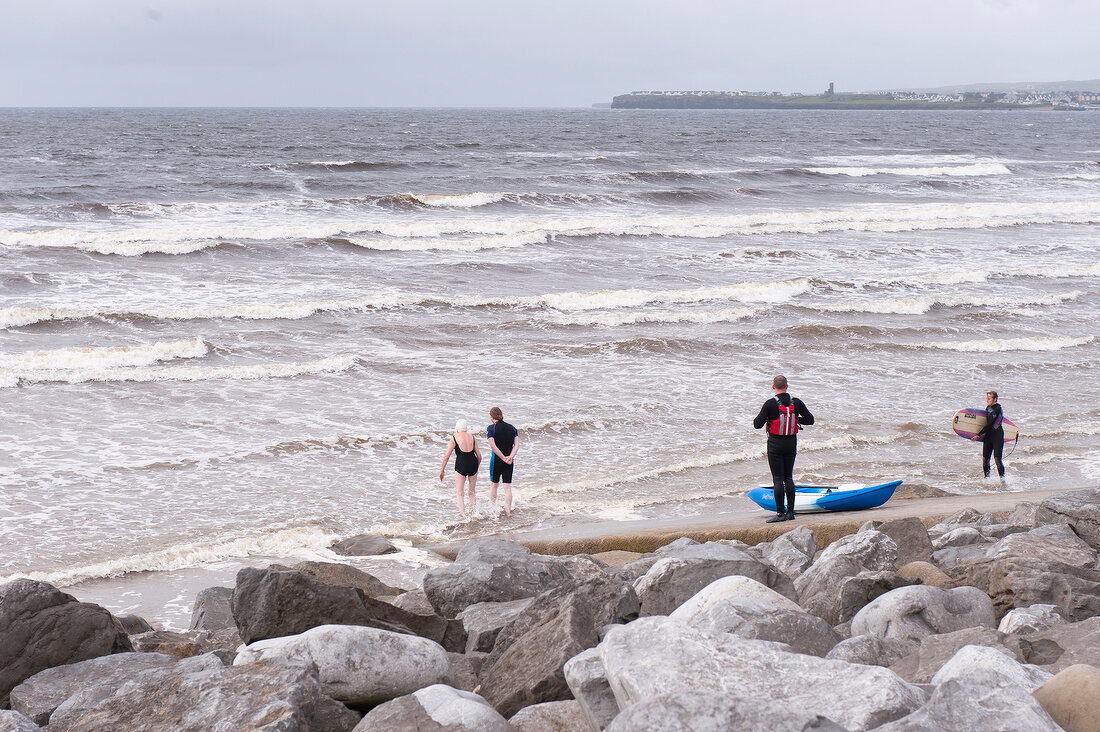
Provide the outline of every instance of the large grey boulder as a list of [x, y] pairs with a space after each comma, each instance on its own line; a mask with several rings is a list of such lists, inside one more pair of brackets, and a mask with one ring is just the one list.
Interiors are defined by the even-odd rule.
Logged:
[[423, 587], [432, 605], [441, 616], [453, 618], [468, 606], [483, 602], [504, 602], [532, 597], [572, 577], [564, 563], [556, 558], [532, 554], [526, 547], [514, 542], [493, 538], [468, 543], [458, 554], [453, 564], [431, 570], [424, 576]]
[[797, 604], [752, 579], [742, 576], [730, 576], [717, 580], [706, 587], [674, 611], [669, 617], [680, 620], [700, 629], [734, 634], [744, 638], [775, 641], [788, 644], [795, 652], [823, 656], [841, 639], [823, 619], [804, 612]]
[[0, 710], [0, 732], [40, 732], [40, 727], [27, 717], [19, 712], [10, 710]]
[[960, 526], [949, 530], [931, 543], [933, 550], [941, 550], [950, 547], [956, 547], [967, 546], [979, 543], [986, 543], [987, 539], [978, 528], [971, 526]]
[[445, 650], [438, 644], [424, 638], [361, 626], [327, 625], [313, 628], [295, 636], [268, 639], [252, 643], [239, 651], [234, 661], [234, 668], [259, 662], [285, 659], [301, 663], [313, 664], [318, 670], [322, 691], [328, 696], [354, 707], [363, 707], [384, 702], [434, 684], [450, 684], [453, 679], [450, 662]]
[[961, 546], [952, 546], [937, 550], [933, 552], [932, 560], [935, 565], [949, 572], [959, 567], [975, 560], [982, 560], [986, 558], [986, 552], [991, 545], [987, 542]]
[[905, 717], [880, 727], [876, 732], [928, 732], [932, 730], [966, 730], [970, 732], [1017, 732], [1022, 729], [1031, 732], [1057, 732], [1061, 729], [1048, 715], [1025, 687], [1018, 683], [1016, 674], [1005, 674], [1001, 665], [1015, 663], [1008, 659], [993, 665], [981, 662], [984, 656], [966, 656], [960, 664], [952, 666], [939, 679], [929, 699], [920, 709]]
[[1003, 633], [1010, 634], [1021, 634], [1041, 632], [1066, 621], [1054, 604], [1036, 604], [1025, 608], [1014, 608], [1004, 615], [998, 625], [998, 630]]
[[421, 590], [414, 590], [403, 593], [393, 598], [390, 602], [392, 605], [408, 612], [419, 615], [431, 615], [436, 613], [428, 599], [426, 594]]
[[1075, 533], [1095, 549], [1100, 550], [1100, 487], [1091, 489], [1054, 494], [1041, 502], [1036, 514], [1036, 520], [1040, 523], [1065, 523], [1072, 527]]
[[339, 563], [312, 561], [305, 561], [293, 565], [290, 569], [306, 573], [328, 584], [339, 584], [348, 585], [362, 590], [365, 595], [372, 598], [387, 598], [397, 596], [404, 593], [403, 589], [386, 584], [372, 575], [351, 565]]
[[1100, 689], [1100, 667], [1083, 664], [1078, 664], [1066, 668], [1033, 691], [1033, 695], [1055, 722], [1068, 732], [1094, 732], [1100, 729]]
[[533, 598], [526, 607], [506, 624], [499, 632], [492, 651], [483, 663], [483, 674], [487, 672], [508, 649], [523, 636], [559, 615], [566, 606], [575, 605], [585, 608], [592, 632], [599, 636], [604, 626], [629, 622], [638, 617], [640, 605], [638, 597], [631, 585], [611, 576], [602, 576], [583, 582], [572, 581], [561, 583]]
[[875, 573], [894, 570], [897, 554], [897, 546], [886, 534], [872, 530], [865, 530], [841, 538], [826, 547], [811, 566], [794, 581], [799, 604], [808, 612], [822, 618], [832, 626], [845, 621], [848, 617], [840, 617], [851, 602], [841, 598], [845, 591], [844, 581], [863, 572]]
[[884, 522], [877, 526], [877, 530], [891, 538], [894, 542], [898, 549], [896, 564], [900, 566], [916, 561], [930, 562], [933, 549], [927, 529], [918, 517], [908, 517]]
[[579, 702], [575, 700], [563, 700], [565, 701], [547, 702], [526, 707], [515, 714], [508, 721], [512, 732], [577, 732], [589, 729], [588, 721]]
[[758, 545], [761, 551], [761, 556], [793, 580], [812, 564], [817, 550], [816, 539], [811, 529], [803, 525], [785, 533], [773, 541], [763, 545]]
[[246, 644], [263, 639], [294, 635], [321, 625], [358, 625], [420, 636], [439, 643], [449, 650], [460, 651], [465, 648], [465, 636], [459, 621], [451, 621], [435, 615], [416, 615], [365, 594], [361, 589], [344, 584], [330, 584], [304, 572], [291, 570], [244, 568], [238, 572], [232, 602], [233, 613], [242, 639]]
[[736, 547], [727, 547], [723, 558], [691, 557], [665, 557], [660, 559], [641, 577], [634, 583], [641, 605], [641, 615], [667, 615], [712, 582], [720, 578], [735, 575], [748, 577], [791, 599], [796, 597], [791, 580], [773, 565], [758, 560]]
[[945, 662], [930, 680], [933, 685], [940, 685], [951, 679], [962, 678], [973, 674], [978, 671], [986, 672], [992, 670], [1029, 691], [1033, 691], [1051, 678], [1052, 674], [1034, 665], [1024, 664], [995, 648], [982, 645], [968, 645], [962, 647], [949, 659]]
[[[11, 692], [10, 701], [12, 709], [21, 712], [40, 726], [45, 726], [58, 706], [85, 687], [94, 684], [112, 688], [120, 686], [138, 673], [151, 669], [172, 669], [178, 660], [166, 654], [126, 652], [96, 658], [46, 669], [25, 680]], [[221, 664], [213, 661], [211, 667]]]
[[486, 701], [476, 694], [459, 690], [441, 684], [427, 687], [377, 706], [364, 717], [355, 728], [353, 732], [408, 732], [412, 730], [419, 732], [511, 732], [507, 720], [496, 712]]
[[138, 674], [120, 686], [107, 689], [97, 685], [94, 695], [81, 692], [60, 705], [51, 718], [49, 729], [53, 732], [91, 732], [101, 730], [254, 730], [266, 732], [346, 732], [356, 725], [359, 714], [324, 696], [315, 669], [301, 665], [252, 664], [240, 667], [214, 667], [189, 671], [200, 661], [201, 657], [179, 661], [175, 672], [167, 678], [164, 671], [153, 669]]
[[606, 671], [596, 649], [592, 648], [584, 651], [566, 662], [563, 669], [568, 686], [575, 699], [579, 704], [591, 730], [601, 730], [607, 727], [620, 711], [617, 701], [608, 681]]
[[166, 654], [180, 659], [212, 652], [219, 652], [223, 658], [229, 657], [242, 642], [236, 627], [231, 627], [216, 631], [196, 630], [182, 632], [161, 630], [148, 632], [129, 636], [134, 650], [140, 652]]
[[819, 714], [773, 701], [731, 697], [721, 693], [688, 691], [683, 693], [661, 695], [634, 705], [619, 715], [608, 728], [608, 732], [634, 732], [638, 730], [660, 730], [664, 732], [698, 732], [702, 730], [735, 730], [739, 732], [802, 732], [807, 729], [822, 732], [847, 732], [844, 728]]
[[502, 628], [519, 615], [533, 601], [529, 598], [507, 602], [498, 603], [492, 602], [472, 604], [456, 616], [462, 623], [467, 635], [466, 651], [491, 652]]
[[1022, 557], [1077, 567], [1092, 569], [1096, 563], [1097, 553], [1089, 544], [1079, 538], [1070, 527], [1062, 523], [1038, 527], [1025, 533], [1016, 533], [1005, 537], [986, 550], [986, 556], [991, 559]]
[[543, 702], [565, 700], [571, 696], [563, 667], [568, 660], [598, 643], [600, 631], [609, 624], [625, 622], [637, 616], [637, 599], [629, 585], [609, 576], [575, 585], [563, 585], [541, 595], [501, 632], [483, 670], [481, 693], [503, 716], [510, 716], [523, 707]]
[[[1057, 624], [1046, 630], [1025, 635], [1024, 639], [1030, 645], [1029, 662], [1040, 664], [1053, 673], [1057, 673], [1072, 665], [1085, 664], [1100, 667], [1100, 615], [1078, 622], [1069, 622]], [[1044, 659], [1037, 659], [1041, 655], [1046, 655]]]
[[214, 631], [229, 628], [237, 629], [232, 610], [232, 602], [233, 588], [216, 586], [201, 590], [197, 595], [194, 603], [189, 630], [195, 630]]
[[8, 708], [10, 691], [24, 680], [45, 669], [110, 654], [131, 651], [132, 647], [125, 632], [108, 610], [94, 604], [78, 602], [75, 598], [46, 583], [24, 578], [0, 585], [0, 704], [0, 708]]
[[916, 710], [924, 698], [920, 691], [884, 668], [835, 661], [787, 651], [779, 644], [700, 630], [666, 617], [649, 617], [609, 629], [597, 650], [621, 711], [661, 695], [681, 696], [694, 691], [768, 702], [823, 716], [851, 730], [866, 730]]
[[856, 635], [839, 642], [826, 654], [826, 658], [861, 664], [889, 667], [917, 649], [917, 645], [912, 641], [901, 639], [886, 639], [871, 635]]
[[935, 674], [964, 647], [986, 647], [1018, 662], [1026, 661], [1029, 648], [1018, 638], [1006, 635], [992, 628], [974, 627], [948, 633], [926, 636], [921, 639], [919, 646], [903, 658], [890, 665], [891, 670], [912, 683], [929, 683]]
[[[929, 534], [933, 541], [948, 531], [959, 526], [966, 525], [975, 525], [975, 527], [984, 520], [985, 515], [972, 508], [965, 508], [957, 511], [929, 529]], [[984, 523], [993, 523], [991, 520]]]
[[1026, 607], [1036, 604], [1054, 604], [1065, 618], [1075, 621], [1100, 615], [1100, 571], [1027, 556], [1011, 556], [992, 560], [988, 567], [988, 591], [999, 616], [1016, 607]]
[[381, 535], [368, 533], [354, 536], [339, 541], [331, 545], [332, 552], [346, 556], [366, 556], [383, 555], [399, 551], [388, 539]]
[[868, 634], [884, 638], [897, 638], [918, 642], [925, 636], [974, 627], [995, 627], [992, 603], [987, 595], [976, 588], [962, 587], [948, 590], [918, 585], [895, 589], [877, 598], [857, 613], [852, 620], [852, 635]]

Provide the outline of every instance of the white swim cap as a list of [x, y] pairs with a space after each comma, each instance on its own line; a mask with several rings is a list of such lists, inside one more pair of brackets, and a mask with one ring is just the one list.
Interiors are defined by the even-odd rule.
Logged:
[[455, 426], [455, 432], [467, 432], [467, 423], [465, 419], [457, 419]]

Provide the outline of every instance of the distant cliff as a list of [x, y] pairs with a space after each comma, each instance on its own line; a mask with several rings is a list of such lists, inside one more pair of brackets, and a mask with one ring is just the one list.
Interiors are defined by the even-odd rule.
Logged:
[[844, 110], [899, 109], [1008, 109], [1014, 106], [996, 103], [1000, 95], [969, 94], [961, 101], [898, 100], [887, 94], [844, 94], [796, 96], [686, 92], [678, 93], [634, 93], [615, 96], [611, 104], [612, 108], [633, 109], [821, 109]]

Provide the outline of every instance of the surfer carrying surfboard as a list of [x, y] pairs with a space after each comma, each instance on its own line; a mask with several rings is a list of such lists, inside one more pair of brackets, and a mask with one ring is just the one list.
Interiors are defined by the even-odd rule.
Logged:
[[1005, 471], [1002, 459], [1005, 436], [1003, 425], [1004, 417], [1002, 408], [998, 401], [998, 393], [992, 390], [986, 393], [986, 423], [977, 434], [972, 437], [970, 441], [976, 441], [983, 437], [983, 470], [985, 479], [990, 477], [990, 456], [994, 458], [1000, 478], [1004, 481]]
[[779, 374], [773, 380], [774, 397], [765, 402], [753, 423], [755, 429], [767, 426], [767, 450], [769, 467], [772, 475], [774, 496], [777, 516], [767, 519], [768, 524], [795, 519], [794, 509], [796, 488], [793, 477], [793, 470], [797, 449], [797, 433], [804, 425], [814, 425], [814, 417], [800, 399], [794, 398], [787, 393], [788, 383], [785, 376]]

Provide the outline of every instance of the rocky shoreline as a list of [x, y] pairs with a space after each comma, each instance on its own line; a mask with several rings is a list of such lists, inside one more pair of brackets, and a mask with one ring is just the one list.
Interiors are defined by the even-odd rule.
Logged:
[[401, 591], [350, 565], [316, 562], [240, 570], [233, 588], [211, 587], [197, 596], [190, 631], [156, 630], [138, 616], [116, 617], [98, 605], [80, 602], [48, 584], [26, 579], [0, 585], [0, 732], [103, 730], [483, 730], [870, 730], [1100, 730], [1100, 489], [1059, 493], [996, 515], [963, 508], [929, 528], [917, 517], [869, 522], [834, 541], [801, 524], [764, 543], [680, 538], [645, 554], [624, 551], [551, 557], [499, 537], [468, 542], [449, 565], [426, 572], [421, 590]]

